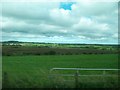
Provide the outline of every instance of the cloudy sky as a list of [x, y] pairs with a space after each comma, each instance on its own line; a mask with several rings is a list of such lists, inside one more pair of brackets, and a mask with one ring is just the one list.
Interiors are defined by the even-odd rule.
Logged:
[[35, 42], [40, 42], [61, 43], [80, 43], [101, 44], [117, 44], [118, 42], [118, 3], [116, 2], [93, 2], [82, 0], [81, 1], [73, 2], [45, 2], [2, 2], [0, 6], [0, 9], [2, 6], [2, 13], [0, 13], [0, 22], [2, 29], [2, 39], [3, 41], [14, 40], [20, 41]]

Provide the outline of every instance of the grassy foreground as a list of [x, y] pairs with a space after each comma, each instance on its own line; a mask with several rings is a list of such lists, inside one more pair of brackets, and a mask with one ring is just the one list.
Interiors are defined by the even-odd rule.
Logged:
[[[13, 88], [49, 88], [54, 87], [58, 88], [61, 87], [65, 88], [66, 87], [70, 88], [74, 88], [74, 79], [74, 78], [70, 77], [68, 78], [73, 80], [73, 81], [67, 83], [63, 81], [64, 77], [60, 77], [56, 78], [55, 76], [52, 80], [54, 80], [54, 84], [53, 81], [52, 83], [49, 77], [49, 70], [56, 67], [59, 68], [93, 68], [112, 68], [110, 69], [117, 68], [118, 66], [118, 58], [117, 54], [106, 54], [102, 55], [55, 55], [31, 56], [3, 56], [2, 60], [3, 66], [3, 87], [6, 88], [6, 87]], [[80, 87], [89, 87], [87, 88], [94, 87], [103, 87], [103, 84], [100, 78], [98, 79], [94, 77], [83, 80], [85, 79], [83, 77], [80, 81], [88, 81], [88, 83], [84, 82], [79, 82]], [[110, 77], [112, 78], [107, 79], [106, 86], [107, 87], [117, 87], [117, 77]], [[95, 82], [92, 85], [90, 82], [91, 80]], [[99, 82], [96, 84], [97, 80]]]

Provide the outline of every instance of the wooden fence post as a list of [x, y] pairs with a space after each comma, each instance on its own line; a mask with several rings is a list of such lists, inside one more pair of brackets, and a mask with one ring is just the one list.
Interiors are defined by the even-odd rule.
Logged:
[[78, 88], [78, 76], [79, 74], [78, 69], [75, 74], [75, 88]]
[[106, 81], [105, 78], [106, 71], [104, 69], [103, 74], [103, 78], [104, 86], [103, 87], [105, 88]]

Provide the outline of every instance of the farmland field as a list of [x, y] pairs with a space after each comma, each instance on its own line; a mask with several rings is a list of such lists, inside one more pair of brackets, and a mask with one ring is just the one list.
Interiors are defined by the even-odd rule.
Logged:
[[[58, 86], [57, 87], [57, 88], [61, 87], [65, 88], [63, 87], [73, 88], [74, 86], [74, 82], [68, 82], [68, 84], [63, 84], [66, 83], [61, 80], [65, 78], [59, 79], [58, 77], [57, 79], [57, 83], [53, 84], [50, 79], [49, 76], [49, 70], [56, 67], [59, 68], [104, 68], [117, 69], [118, 67], [118, 55], [116, 54], [101, 54], [93, 55], [95, 54], [87, 55], [82, 54], [80, 55], [45, 55], [37, 56], [33, 55], [29, 56], [4, 56], [2, 57], [3, 69], [3, 87], [6, 88], [6, 87], [13, 88], [49, 88]], [[105, 87], [118, 87], [117, 82], [118, 78], [116, 77], [112, 77], [106, 80], [108, 80]], [[98, 81], [100, 82], [96, 84], [98, 85], [94, 85], [97, 83], [93, 83], [93, 85], [91, 83], [87, 84], [80, 82], [80, 87], [89, 87], [87, 88], [94, 87], [103, 87], [102, 81]], [[88, 79], [90, 83], [91, 79], [96, 82], [97, 82], [98, 79], [96, 79], [93, 77], [95, 79], [89, 78]], [[111, 72], [109, 73], [113, 73], [115, 72]], [[57, 84], [59, 81], [59, 85]], [[94, 74], [96, 73], [95, 71]], [[73, 78], [68, 78], [71, 79]], [[67, 73], [69, 73], [68, 71]], [[82, 71], [81, 73], [83, 73]], [[55, 79], [54, 77], [53, 79]], [[87, 82], [87, 79], [86, 80]]]

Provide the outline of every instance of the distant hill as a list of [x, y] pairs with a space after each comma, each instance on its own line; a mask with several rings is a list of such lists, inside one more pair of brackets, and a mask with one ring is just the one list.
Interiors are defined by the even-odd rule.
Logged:
[[48, 43], [44, 42], [29, 42], [17, 41], [2, 41], [2, 43], [27, 43], [40, 44], [53, 44], [66, 45], [93, 45], [106, 46], [116, 46], [120, 45], [120, 44], [92, 44], [80, 43], [52, 43], [48, 42], [50, 43], [46, 42]]
[[19, 41], [4, 41], [1, 43], [19, 43]]

